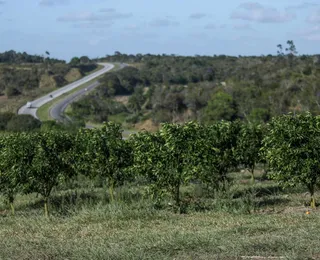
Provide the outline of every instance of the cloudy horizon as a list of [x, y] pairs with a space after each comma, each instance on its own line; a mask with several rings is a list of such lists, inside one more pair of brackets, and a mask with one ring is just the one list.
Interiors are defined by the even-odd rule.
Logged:
[[141, 53], [189, 55], [261, 55], [276, 54], [276, 44], [285, 44], [287, 40], [294, 40], [299, 54], [316, 54], [320, 52], [317, 46], [320, 42], [320, 5], [313, 1], [294, 1], [284, 0], [280, 2], [273, 0], [246, 1], [232, 0], [217, 4], [209, 0], [185, 1], [182, 5], [181, 1], [166, 0], [153, 3], [147, 0], [123, 1], [90, 0], [90, 4], [84, 0], [27, 0], [28, 4], [15, 0], [1, 0], [0, 5], [0, 19], [2, 26], [0, 30], [0, 52], [11, 50], [22, 51], [41, 55], [48, 49], [53, 57], [68, 59], [74, 56], [88, 55], [93, 58], [112, 54], [116, 51], [131, 54]]

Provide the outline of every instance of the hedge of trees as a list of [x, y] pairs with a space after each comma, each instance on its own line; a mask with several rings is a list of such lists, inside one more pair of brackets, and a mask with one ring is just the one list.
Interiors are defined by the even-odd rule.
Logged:
[[0, 192], [6, 199], [14, 212], [14, 199], [17, 194], [37, 193], [43, 196], [45, 215], [49, 215], [48, 204], [53, 189], [59, 185], [80, 175], [92, 179], [98, 176], [104, 180], [109, 188], [110, 200], [114, 201], [114, 188], [137, 179], [142, 179], [154, 196], [154, 200], [161, 200], [163, 194], [169, 194], [174, 202], [177, 210], [181, 205], [181, 186], [196, 182], [204, 184], [211, 191], [221, 189], [227, 189], [227, 184], [229, 180], [228, 173], [233, 170], [240, 167], [248, 168], [253, 174], [255, 165], [260, 162], [268, 162], [270, 169], [269, 177], [275, 180], [284, 187], [304, 184], [311, 194], [311, 206], [315, 207], [315, 192], [320, 180], [320, 158], [319, 154], [320, 142], [320, 118], [307, 113], [302, 115], [286, 115], [273, 118], [270, 124], [266, 125], [244, 124], [238, 121], [232, 122], [221, 121], [210, 125], [204, 125], [193, 122], [182, 124], [164, 124], [160, 130], [154, 133], [142, 132], [133, 135], [127, 140], [122, 139], [120, 126], [111, 122], [106, 124], [100, 129], [82, 129], [75, 133], [71, 133], [64, 131], [48, 131], [25, 133], [13, 133], [0, 136]]

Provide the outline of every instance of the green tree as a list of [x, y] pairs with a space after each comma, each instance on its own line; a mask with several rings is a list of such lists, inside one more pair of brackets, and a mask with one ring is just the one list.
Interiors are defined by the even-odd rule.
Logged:
[[13, 116], [14, 118], [14, 114], [10, 112], [3, 112], [5, 113], [0, 113], [0, 131], [2, 131], [6, 130], [8, 122], [10, 121]]
[[237, 110], [232, 96], [222, 91], [219, 91], [213, 95], [207, 106], [204, 110], [203, 119], [203, 121], [207, 123], [211, 123], [217, 121], [224, 120], [231, 121], [236, 119]]
[[46, 217], [50, 216], [48, 207], [49, 199], [53, 188], [65, 180], [71, 178], [74, 173], [72, 165], [72, 153], [74, 146], [74, 137], [68, 133], [57, 131], [48, 131], [34, 134], [33, 138], [36, 142], [35, 153], [31, 166], [31, 175], [29, 179], [30, 183], [30, 191], [38, 193], [44, 197], [44, 212]]
[[209, 180], [213, 178], [213, 181], [216, 181], [216, 184], [223, 183], [228, 180], [227, 175], [230, 169], [234, 168], [238, 166], [238, 161], [236, 157], [236, 149], [239, 135], [240, 131], [240, 125], [239, 121], [230, 122], [222, 121], [208, 126], [207, 125], [205, 129], [207, 146], [209, 150], [206, 152], [209, 157], [205, 160], [212, 163], [208, 165], [210, 170], [206, 171], [209, 176], [203, 176], [205, 180]]
[[107, 122], [101, 129], [81, 129], [76, 138], [76, 147], [75, 151], [77, 155], [76, 166], [77, 171], [85, 174], [92, 178], [96, 176], [99, 176], [106, 179], [109, 191], [111, 201], [114, 202], [114, 188], [118, 185], [120, 185], [129, 178], [127, 169], [132, 163], [132, 154], [131, 149], [127, 142], [122, 139], [121, 125], [111, 122]]
[[255, 179], [254, 176], [254, 172], [256, 164], [261, 160], [260, 151], [262, 147], [262, 142], [264, 134], [263, 130], [263, 126], [254, 124], [242, 124], [239, 135], [237, 139], [236, 154], [238, 160], [240, 164], [244, 165], [250, 172], [252, 177], [252, 183]]
[[320, 140], [320, 116], [313, 117], [310, 113], [301, 114], [301, 115], [294, 116], [290, 114], [273, 118], [270, 124], [269, 130], [263, 141], [264, 145], [263, 149], [266, 155], [272, 173], [270, 174], [271, 178], [277, 181], [281, 186], [295, 186], [299, 184], [304, 184], [310, 193], [311, 197], [311, 207], [315, 207], [315, 193], [316, 185], [319, 184], [320, 170], [320, 158], [319, 154]]
[[40, 129], [41, 125], [41, 122], [30, 115], [14, 115], [8, 122], [6, 127], [7, 131], [17, 132], [28, 131], [32, 131], [38, 129]]
[[29, 179], [30, 175], [31, 165], [35, 152], [34, 140], [32, 135], [24, 133], [16, 133], [12, 134], [0, 136], [0, 191], [5, 197], [7, 201], [10, 205], [13, 216], [15, 213], [14, 205], [13, 205], [15, 196], [17, 193], [26, 191], [29, 186]]
[[70, 61], [70, 63], [69, 64], [73, 67], [78, 66], [80, 63], [80, 59], [77, 57], [73, 57]]
[[134, 151], [134, 170], [147, 177], [152, 189], [158, 194], [164, 190], [169, 192], [174, 200], [178, 209], [180, 209], [181, 196], [180, 191], [181, 185], [186, 184], [194, 177], [197, 167], [200, 163], [199, 161], [202, 144], [199, 137], [202, 130], [202, 126], [192, 122], [183, 125], [173, 124], [163, 124], [161, 130], [155, 134], [144, 132], [137, 134], [130, 138]]

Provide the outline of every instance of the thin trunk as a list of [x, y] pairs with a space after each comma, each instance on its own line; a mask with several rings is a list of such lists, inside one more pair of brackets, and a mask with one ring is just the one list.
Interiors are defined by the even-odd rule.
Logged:
[[308, 185], [308, 188], [311, 196], [311, 200], [310, 204], [311, 208], [316, 208], [316, 202], [314, 194], [315, 189], [314, 185]]
[[11, 213], [13, 217], [14, 215], [15, 217], [15, 210], [13, 202], [10, 202]]
[[180, 183], [177, 183], [175, 189], [175, 198], [176, 204], [178, 207], [179, 209], [180, 207]]
[[44, 213], [46, 218], [49, 218], [48, 201], [48, 199], [47, 196], [44, 200]]
[[251, 181], [253, 185], [255, 182], [254, 170], [255, 166], [253, 165], [250, 170], [251, 174]]
[[311, 203], [310, 204], [311, 208], [316, 208], [316, 201], [314, 195], [315, 194], [311, 195]]
[[109, 182], [109, 191], [110, 199], [113, 204], [114, 200], [114, 181], [110, 179]]
[[9, 195], [9, 202], [11, 210], [11, 213], [13, 217], [15, 214], [15, 210], [13, 202], [14, 204], [14, 198], [13, 194], [12, 196], [13, 192], [12, 190], [11, 195]]

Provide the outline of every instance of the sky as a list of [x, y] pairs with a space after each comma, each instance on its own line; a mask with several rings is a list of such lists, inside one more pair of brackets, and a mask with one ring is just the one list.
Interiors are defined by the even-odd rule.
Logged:
[[287, 40], [293, 40], [299, 54], [320, 54], [320, 1], [316, 0], [305, 1], [295, 0], [259, 0], [255, 1], [227, 0], [126, 0], [0, 0], [0, 52], [11, 50], [41, 55], [49, 51], [52, 57], [69, 60], [73, 57], [85, 55], [94, 58], [112, 54], [116, 51], [128, 54], [147, 53], [158, 54], [195, 55], [259, 55], [277, 54], [277, 44], [286, 45]]

